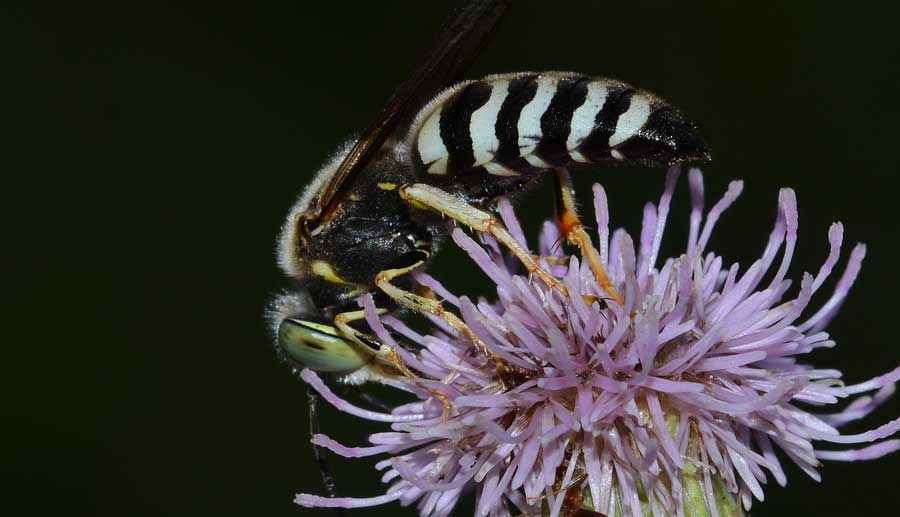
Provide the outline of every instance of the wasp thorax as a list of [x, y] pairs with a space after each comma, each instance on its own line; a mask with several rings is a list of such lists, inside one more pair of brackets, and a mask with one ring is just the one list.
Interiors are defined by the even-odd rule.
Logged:
[[[284, 226], [279, 249], [279, 264], [287, 274], [298, 281], [311, 297], [313, 304], [326, 313], [333, 314], [354, 307], [354, 300], [360, 295], [375, 289], [374, 280], [377, 274], [406, 262], [403, 258], [422, 250], [429, 252], [435, 231], [430, 213], [414, 216], [409, 206], [400, 196], [401, 186], [416, 182], [405, 152], [396, 147], [397, 142], [389, 142], [385, 149], [335, 193], [328, 181], [336, 173], [340, 161], [347, 152], [342, 151], [319, 172], [311, 187], [297, 202]], [[321, 206], [323, 197], [330, 197], [328, 207]]]

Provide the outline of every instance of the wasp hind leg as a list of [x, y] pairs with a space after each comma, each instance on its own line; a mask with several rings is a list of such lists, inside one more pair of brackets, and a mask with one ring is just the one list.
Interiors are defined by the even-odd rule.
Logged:
[[488, 233], [513, 253], [523, 264], [530, 275], [536, 275], [549, 287], [567, 295], [567, 290], [553, 275], [543, 269], [532, 254], [517, 242], [495, 217], [437, 188], [423, 184], [410, 184], [401, 187], [400, 192], [401, 197], [413, 206], [432, 210], [443, 214], [469, 227], [475, 231]]
[[610, 297], [621, 305], [625, 303], [613, 286], [607, 274], [598, 251], [594, 246], [577, 213], [571, 179], [567, 170], [561, 168], [554, 171], [557, 217], [559, 228], [569, 243], [578, 246], [583, 256], [588, 262], [600, 286]]

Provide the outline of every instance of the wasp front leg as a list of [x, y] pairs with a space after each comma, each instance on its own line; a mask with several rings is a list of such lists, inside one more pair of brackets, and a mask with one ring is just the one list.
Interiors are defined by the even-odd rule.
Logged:
[[[374, 353], [374, 355], [387, 362], [403, 375], [409, 379], [416, 379], [418, 378], [406, 365], [393, 346], [380, 342], [369, 335], [353, 327], [352, 323], [366, 319], [364, 310], [344, 312], [336, 315], [334, 319], [334, 324], [343, 335], [360, 345], [366, 347]], [[376, 313], [380, 315], [387, 313], [387, 309], [379, 308]]]
[[543, 269], [532, 254], [517, 242], [495, 217], [438, 188], [423, 184], [418, 184], [403, 185], [400, 190], [400, 196], [414, 207], [432, 210], [450, 217], [460, 223], [469, 227], [473, 230], [490, 234], [515, 255], [527, 269], [528, 273], [536, 275], [549, 287], [567, 295], [565, 287], [551, 274]]
[[335, 374], [344, 384], [358, 385], [367, 382], [377, 382], [382, 384], [397, 385], [406, 383], [412, 375], [405, 367], [391, 347], [385, 345], [368, 335], [352, 328], [349, 324], [356, 316], [351, 313], [349, 317], [338, 315], [340, 324], [331, 325], [295, 318], [286, 318], [279, 326], [279, 337], [276, 349], [280, 357], [298, 371], [305, 367], [315, 371]]

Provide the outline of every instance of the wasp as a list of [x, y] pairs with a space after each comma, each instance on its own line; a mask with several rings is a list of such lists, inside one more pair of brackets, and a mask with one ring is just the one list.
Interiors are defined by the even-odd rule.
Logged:
[[[479, 340], [463, 321], [434, 298], [416, 292], [411, 273], [426, 268], [454, 223], [492, 235], [521, 261], [526, 270], [551, 287], [564, 291], [563, 285], [539, 267], [534, 256], [511, 236], [492, 214], [491, 205], [498, 197], [516, 193], [549, 174], [555, 178], [558, 220], [564, 237], [579, 247], [612, 300], [622, 301], [607, 279], [603, 266], [576, 212], [567, 166], [574, 163], [624, 163], [657, 166], [710, 158], [708, 148], [690, 121], [661, 98], [618, 81], [568, 72], [527, 72], [492, 75], [478, 80], [456, 82], [508, 10], [510, 1], [472, 0], [449, 22], [434, 48], [389, 99], [377, 119], [357, 138], [342, 147], [316, 175], [291, 209], [278, 240], [278, 263], [293, 285], [271, 303], [269, 314], [278, 355], [296, 370], [304, 368], [337, 374], [341, 381], [352, 384], [414, 376], [391, 347], [379, 342], [358, 328], [365, 316], [356, 303], [357, 297], [371, 292], [381, 313], [402, 309], [437, 316], [479, 346]], [[334, 490], [326, 476], [327, 489]]]

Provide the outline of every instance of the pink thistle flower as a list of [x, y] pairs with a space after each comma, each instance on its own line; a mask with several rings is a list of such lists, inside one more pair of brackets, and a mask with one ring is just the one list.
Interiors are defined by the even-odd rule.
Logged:
[[[384, 495], [371, 498], [325, 498], [300, 493], [295, 501], [304, 506], [357, 508], [397, 501], [406, 506], [417, 502], [420, 515], [450, 515], [464, 491], [475, 488], [477, 515], [571, 515], [580, 508], [608, 515], [736, 515], [764, 496], [762, 485], [770, 474], [781, 486], [787, 482], [776, 449], [818, 481], [820, 460], [854, 461], [880, 457], [900, 448], [900, 439], [883, 440], [900, 430], [900, 418], [861, 434], [840, 434], [838, 427], [866, 416], [892, 394], [900, 369], [858, 384], [845, 385], [838, 370], [817, 368], [800, 361], [807, 353], [836, 344], [823, 329], [837, 312], [860, 270], [866, 246], [855, 245], [830, 298], [816, 311], [807, 305], [833, 271], [841, 255], [843, 228], [838, 222], [828, 230], [830, 253], [815, 275], [803, 274], [795, 297], [785, 300], [792, 281], [786, 278], [797, 238], [798, 212], [793, 190], [780, 191], [776, 221], [760, 258], [743, 271], [706, 248], [719, 217], [739, 196], [743, 183], [734, 181], [712, 209], [705, 213], [702, 174], [692, 169], [689, 179], [692, 206], [687, 247], [682, 255], [657, 261], [678, 171], [671, 169], [659, 205], [647, 204], [638, 244], [623, 229], [609, 234], [609, 214], [603, 187], [593, 187], [600, 256], [625, 306], [608, 300], [586, 262], [560, 254], [557, 225], [545, 222], [538, 247], [543, 267], [562, 282], [569, 296], [522, 276], [489, 235], [480, 235], [481, 245], [457, 228], [452, 238], [498, 287], [496, 303], [457, 297], [431, 276], [417, 273], [416, 280], [456, 308], [468, 326], [508, 368], [499, 374], [494, 361], [438, 319], [432, 335], [420, 335], [392, 316], [377, 317], [371, 297], [361, 299], [373, 332], [385, 342], [396, 346], [395, 334], [421, 347], [415, 353], [403, 352], [405, 362], [421, 378], [399, 385], [419, 398], [386, 414], [360, 409], [334, 395], [312, 370], [301, 376], [338, 409], [362, 418], [390, 423], [391, 431], [371, 435], [369, 447], [347, 447], [319, 434], [312, 441], [344, 457], [388, 455], [376, 465], [389, 487]], [[508, 202], [502, 200], [497, 208], [508, 230], [525, 246], [526, 240]], [[842, 411], [820, 414], [819, 409], [856, 396]], [[842, 450], [821, 449], [820, 444], [870, 444]], [[434, 394], [443, 394], [450, 404], [444, 405]]]

